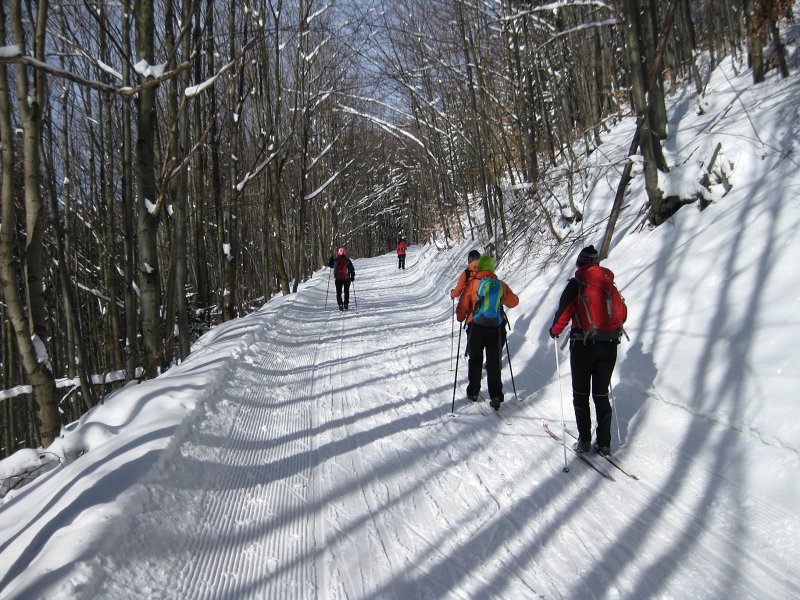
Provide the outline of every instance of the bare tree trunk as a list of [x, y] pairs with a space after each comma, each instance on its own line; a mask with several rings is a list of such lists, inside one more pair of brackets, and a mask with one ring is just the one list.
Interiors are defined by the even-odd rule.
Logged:
[[[122, 102], [122, 134], [123, 140], [121, 158], [121, 184], [124, 237], [123, 241], [124, 255], [123, 268], [125, 283], [125, 365], [127, 380], [132, 380], [136, 375], [140, 360], [138, 333], [139, 329], [138, 308], [138, 300], [135, 291], [137, 257], [136, 222], [133, 164], [133, 145], [131, 129], [131, 109], [128, 99]], [[124, 12], [122, 26], [122, 44], [125, 55], [131, 56], [130, 8], [128, 4], [128, 0], [124, 0]], [[131, 85], [131, 80], [129, 61], [123, 61], [122, 69], [123, 85]]]
[[[182, 360], [188, 353], [188, 324], [186, 312], [187, 252], [186, 248], [187, 238], [186, 208], [187, 176], [185, 169], [179, 167], [185, 158], [188, 145], [188, 128], [187, 107], [182, 92], [188, 86], [188, 72], [184, 71], [181, 75], [170, 82], [167, 102], [168, 122], [171, 128], [168, 138], [167, 166], [164, 170], [168, 194], [173, 211], [169, 221], [171, 235], [170, 256], [170, 274], [167, 279], [167, 285], [164, 338], [171, 341], [166, 345], [168, 361], [174, 360], [176, 350]], [[180, 52], [176, 47], [179, 43], [175, 36], [173, 23], [177, 20], [181, 23], [188, 23], [191, 18], [189, 0], [183, 0], [179, 19], [175, 15], [175, 6], [172, 0], [165, 3], [166, 43], [172, 57], [185, 57], [189, 55], [190, 37], [184, 34], [180, 42]], [[179, 173], [171, 174], [176, 168], [180, 168]]]
[[[267, 182], [269, 193], [269, 209], [272, 232], [273, 258], [277, 283], [283, 295], [289, 294], [289, 283], [283, 244], [283, 232], [282, 205], [280, 185], [281, 168], [280, 164], [281, 158], [274, 156], [267, 167]], [[273, 61], [268, 59], [266, 47], [263, 52], [265, 69], [269, 68], [270, 64], [274, 64], [274, 81], [270, 80], [268, 69], [265, 80], [274, 86], [274, 101], [268, 91], [265, 95], [266, 106], [264, 112], [264, 116], [266, 120], [266, 129], [269, 145], [276, 152], [279, 146], [279, 140], [282, 103], [282, 80], [280, 71], [282, 56], [282, 47], [278, 34], [281, 29], [281, 11], [273, 11], [273, 28], [275, 32], [274, 41], [272, 49]]]
[[[614, 231], [621, 209], [625, 191], [630, 180], [633, 163], [630, 159], [640, 145], [640, 138], [644, 119], [646, 115], [646, 110], [644, 115], [640, 116], [637, 122], [637, 126], [628, 151], [628, 156], [617, 189], [608, 220], [600, 253], [601, 258], [606, 258], [610, 250], [610, 246]], [[658, 71], [666, 40], [666, 32], [670, 30], [673, 17], [678, 0], [672, 0], [666, 16], [659, 43], [654, 56], [654, 62], [651, 68], [651, 72]], [[660, 215], [661, 205], [655, 207], [651, 206], [651, 211], [658, 209]], [[653, 82], [652, 80], [646, 84], [648, 92]]]
[[[214, 226], [211, 230], [211, 255], [214, 261], [214, 276], [212, 280], [215, 287], [216, 304], [221, 312], [225, 303], [225, 267], [222, 247], [225, 227], [222, 191], [222, 177], [220, 161], [221, 146], [217, 115], [218, 108], [215, 94], [209, 94], [209, 105], [206, 116], [211, 119], [211, 126], [208, 143], [211, 159], [210, 190]], [[215, 70], [216, 42], [216, 36], [214, 22], [214, 0], [207, 0], [205, 16], [206, 59], [208, 63], [208, 69], [212, 74]]]
[[[223, 317], [226, 321], [238, 317], [236, 307], [238, 302], [237, 267], [240, 260], [237, 214], [239, 199], [239, 192], [234, 184], [237, 180], [240, 129], [239, 120], [241, 109], [244, 79], [241, 73], [235, 85], [231, 85], [229, 98], [231, 107], [236, 107], [228, 111], [229, 150], [228, 171], [229, 182], [227, 212], [225, 216], [225, 222], [224, 233], [227, 237], [227, 252], [223, 252], [222, 261], [224, 272], [225, 291], [223, 297]], [[229, 37], [229, 59], [234, 58], [236, 51], [236, 3], [231, 2], [229, 9], [228, 33]]]
[[747, 37], [747, 43], [749, 60], [753, 75], [753, 83], [758, 84], [764, 81], [765, 77], [765, 69], [763, 53], [761, 22], [756, 16], [757, 0], [743, 0]]
[[[72, 344], [68, 346], [69, 358], [73, 370], [77, 372], [84, 402], [89, 409], [97, 403], [91, 386], [87, 369], [89, 365], [88, 357], [83, 339], [82, 330], [75, 293], [72, 282], [73, 278], [69, 268], [68, 253], [66, 241], [66, 235], [61, 225], [60, 217], [54, 182], [55, 172], [52, 155], [48, 155], [47, 165], [51, 180], [49, 188], [53, 227], [56, 234], [56, 244], [60, 256], [65, 258], [58, 261], [58, 272], [61, 282], [65, 316], [70, 334]], [[69, 154], [65, 152], [66, 172], [69, 172]], [[68, 183], [65, 187], [65, 196], [70, 192]], [[51, 126], [54, 120], [50, 118], [48, 122]], [[51, 131], [50, 140], [55, 139]], [[117, 307], [109, 307], [110, 311]]]
[[[188, 281], [188, 215], [189, 211], [188, 200], [188, 175], [184, 169], [177, 177], [176, 195], [177, 199], [175, 214], [175, 248], [177, 300], [176, 305], [179, 340], [179, 356], [182, 361], [190, 354], [190, 332], [186, 292]], [[187, 153], [189, 145], [189, 133], [188, 106], [179, 114], [178, 133], [178, 155], [183, 157]], [[192, 17], [193, 0], [182, 0], [181, 23], [189, 23]], [[188, 58], [191, 52], [191, 37], [185, 34], [181, 43], [181, 56]], [[185, 89], [189, 82], [189, 70], [180, 75], [180, 84], [179, 89]]]
[[[525, 79], [524, 83], [525, 101], [526, 108], [525, 113], [525, 121], [527, 140], [527, 147], [529, 168], [528, 181], [536, 181], [539, 177], [540, 171], [539, 158], [537, 152], [537, 145], [538, 143], [536, 121], [536, 105], [534, 83], [537, 79], [533, 72], [538, 68], [535, 63], [531, 64], [525, 60]], [[524, 51], [528, 57], [533, 54], [532, 43], [529, 47], [527, 20], [523, 20], [524, 41], [526, 46]]]
[[[208, 245], [214, 238], [210, 228], [206, 202], [207, 194], [205, 175], [208, 165], [207, 152], [199, 152], [196, 157], [196, 166], [191, 170], [192, 186], [192, 194], [194, 199], [193, 222], [195, 278], [197, 290], [197, 300], [196, 307], [203, 310], [203, 316], [206, 325], [210, 323], [212, 299], [212, 288], [208, 262], [209, 251]], [[205, 33], [203, 25], [204, 14], [200, 9], [200, 2], [196, 3], [192, 39], [193, 47], [198, 56], [202, 56], [205, 48], [201, 33]], [[199, 98], [193, 104], [193, 134], [195, 139], [200, 139], [203, 131], [204, 110], [203, 99]], [[193, 72], [195, 81], [202, 81], [204, 77], [201, 60], [196, 60]]]
[[[681, 33], [681, 37], [689, 46], [683, 48], [683, 52], [689, 62], [689, 66], [695, 85], [698, 94], [702, 94], [704, 87], [695, 57], [695, 51], [697, 47], [697, 42], [694, 24], [692, 20], [691, 7], [688, 0], [679, 0], [679, 5], [678, 10], [680, 11], [678, 28]], [[710, 54], [713, 61], [713, 49]], [[712, 22], [709, 27], [715, 26]]]
[[[163, 360], [164, 364], [172, 364], [175, 355], [176, 327], [176, 298], [179, 294], [176, 278], [178, 248], [175, 239], [175, 225], [174, 212], [167, 211], [164, 220], [168, 249], [168, 267], [167, 276], [164, 280], [163, 302]], [[167, 132], [161, 136], [166, 138], [165, 156], [159, 177], [162, 196], [166, 197], [166, 203], [174, 208], [180, 200], [176, 193], [177, 179], [170, 174], [182, 160], [181, 149], [177, 142], [177, 127], [179, 98], [181, 94], [177, 80], [172, 79], [166, 87], [166, 127], [161, 129]], [[175, 9], [173, 0], [164, 0], [164, 44], [171, 59], [166, 68], [171, 68], [176, 61], [177, 53], [174, 28], [175, 18]]]
[[[13, 381], [12, 377], [16, 370], [16, 354], [13, 342], [14, 336], [13, 329], [9, 320], [7, 312], [4, 306], [0, 306], [0, 327], [2, 327], [2, 381], [3, 389], [9, 389]], [[0, 403], [2, 410], [4, 457], [12, 454], [17, 450], [18, 439], [16, 421], [16, 410], [17, 404], [12, 397]], [[0, 143], [3, 135], [0, 131]]]
[[[123, 348], [120, 341], [123, 337], [119, 306], [120, 294], [118, 267], [120, 262], [119, 247], [117, 241], [117, 213], [116, 208], [118, 200], [113, 193], [117, 160], [101, 160], [99, 161], [100, 197], [104, 215], [102, 223], [103, 241], [106, 251], [101, 255], [102, 270], [105, 284], [109, 297], [106, 314], [107, 325], [103, 332], [104, 344], [107, 349], [106, 355], [116, 370], [124, 367]], [[101, 152], [111, 147], [114, 133], [112, 116], [114, 108], [110, 94], [103, 94], [100, 99], [100, 110]], [[105, 64], [111, 64], [112, 60], [109, 52], [107, 28], [103, 25], [99, 32], [100, 55]], [[65, 125], [64, 133], [65, 161], [70, 164], [68, 131]], [[98, 7], [98, 19], [105, 24], [107, 17], [105, 4]], [[62, 96], [62, 110], [64, 115], [68, 114], [68, 96], [65, 92]], [[66, 16], [62, 10], [60, 16], [65, 30], [67, 30]], [[65, 234], [65, 248], [69, 250], [69, 237]], [[89, 364], [81, 360], [82, 372]], [[85, 352], [85, 347], [81, 343], [81, 350]], [[65, 169], [69, 174], [72, 169]]]
[[660, 143], [651, 128], [644, 69], [644, 55], [641, 43], [642, 37], [640, 30], [640, 13], [638, 0], [624, 0], [626, 50], [628, 57], [628, 66], [631, 79], [631, 96], [632, 102], [639, 119], [639, 138], [641, 151], [644, 159], [645, 184], [650, 205], [657, 214], [663, 201], [663, 196], [658, 186], [658, 167], [659, 161], [657, 155], [660, 150]]
[[[46, 225], [45, 210], [40, 194], [40, 179], [39, 174], [42, 109], [46, 100], [44, 73], [38, 70], [31, 70], [32, 83], [28, 81], [30, 69], [20, 66], [16, 70], [17, 95], [22, 127], [23, 188], [25, 201], [26, 231], [23, 267], [25, 272], [29, 323], [32, 333], [40, 339], [43, 344], [49, 340], [45, 302], [45, 289], [43, 272], [44, 230]], [[39, 2], [39, 9], [34, 37], [34, 54], [38, 60], [44, 60], [44, 37], [48, 6], [47, 1]], [[14, 42], [21, 48], [25, 48], [25, 37], [19, 0], [12, 2], [12, 31]]]
[[469, 118], [472, 129], [473, 138], [472, 142], [475, 147], [475, 160], [477, 161], [481, 184], [481, 198], [484, 210], [484, 216], [487, 235], [490, 240], [494, 237], [493, 228], [493, 220], [488, 198], [489, 192], [485, 157], [481, 132], [479, 122], [479, 113], [471, 60], [470, 56], [471, 42], [471, 31], [468, 36], [466, 21], [464, 13], [464, 0], [459, 0], [458, 4], [459, 24], [461, 35], [462, 50], [464, 55], [467, 76], [468, 90], [471, 104], [472, 114]]
[[[43, 446], [49, 446], [59, 433], [60, 427], [54, 378], [48, 366], [49, 361], [44, 353], [43, 344], [39, 341], [41, 354], [37, 353], [34, 341], [35, 331], [29, 325], [18, 286], [19, 276], [15, 269], [15, 239], [17, 230], [14, 199], [15, 187], [14, 135], [11, 123], [11, 106], [6, 65], [0, 65], [0, 159], [2, 166], [2, 177], [0, 181], [0, 201], [2, 205], [2, 226], [0, 230], [0, 280], [9, 318], [14, 330], [21, 361], [32, 386], [38, 420], [39, 435]], [[23, 39], [19, 0], [12, 4], [12, 18], [17, 43], [22, 44]], [[6, 17], [5, 8], [0, 8], [0, 40], [6, 40]], [[31, 113], [23, 121], [27, 127], [36, 125], [35, 107], [31, 107]], [[46, 15], [46, 2], [44, 12], [39, 14], [40, 24], [43, 28]], [[38, 132], [26, 132], [26, 137], [32, 135], [38, 140]], [[22, 66], [18, 66], [17, 71], [27, 71]], [[27, 81], [23, 89], [27, 92]], [[24, 103], [28, 100], [23, 93]], [[27, 232], [30, 237], [35, 232]]]
[[270, 214], [273, 233], [273, 245], [274, 261], [278, 283], [283, 295], [289, 294], [289, 282], [285, 264], [282, 234], [282, 208], [281, 195], [279, 183], [280, 177], [277, 160], [273, 160], [268, 168], [270, 195]]
[[789, 75], [789, 71], [785, 54], [784, 46], [781, 40], [780, 33], [775, 20], [769, 19], [769, 30], [774, 44], [779, 66], [779, 69], [783, 78], [787, 78]]
[[[149, 378], [156, 376], [161, 365], [162, 330], [161, 323], [161, 291], [157, 239], [158, 219], [147, 207], [156, 204], [159, 195], [156, 186], [156, 175], [154, 159], [156, 152], [156, 99], [155, 88], [150, 87], [140, 91], [137, 100], [137, 115], [136, 172], [138, 197], [136, 201], [139, 257], [139, 276], [141, 299], [142, 335], [145, 353], [144, 358], [145, 376]], [[154, 64], [154, 13], [153, 0], [140, 0], [136, 13], [136, 55], [138, 61], [145, 61], [149, 65]]]
[[[660, 71], [650, 71], [653, 64], [659, 35], [658, 26], [658, 12], [655, 0], [641, 0], [642, 13], [641, 18], [642, 27], [641, 29], [643, 46], [642, 50], [643, 58], [644, 80], [653, 82], [647, 98], [648, 114], [648, 121], [652, 133], [659, 141], [667, 138], [667, 116], [663, 78]], [[666, 164], [659, 144], [654, 150], [654, 155], [659, 162], [657, 166], [662, 170], [666, 170]]]
[[311, 6], [303, 1], [298, 1], [298, 8], [299, 34], [297, 38], [298, 43], [295, 78], [296, 82], [294, 96], [294, 113], [299, 119], [299, 164], [297, 226], [297, 231], [294, 260], [292, 292], [296, 294], [301, 278], [301, 260], [304, 253], [306, 222], [306, 186], [308, 174], [306, 170], [308, 163], [311, 110], [309, 103], [309, 86], [308, 82], [310, 65], [304, 58], [309, 55], [309, 40], [308, 15]]

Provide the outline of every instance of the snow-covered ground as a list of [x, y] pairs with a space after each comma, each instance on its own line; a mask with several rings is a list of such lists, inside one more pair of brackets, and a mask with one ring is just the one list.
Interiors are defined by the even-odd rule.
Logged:
[[[800, 157], [800, 79], [796, 76], [752, 88], [748, 73], [715, 72], [702, 105], [687, 92], [671, 102], [673, 136], [665, 144], [674, 169], [664, 186], [691, 187], [718, 142], [733, 189], [702, 212], [690, 205], [657, 230], [640, 230], [641, 178], [635, 180], [608, 260], [629, 307], [628, 342], [622, 343], [613, 383], [615, 418], [612, 428], [614, 456], [638, 481], [595, 456], [592, 461], [615, 479], [608, 481], [548, 436], [544, 423], [560, 436], [562, 405], [568, 429], [574, 431], [567, 354], [560, 354], [546, 333], [562, 289], [573, 270], [578, 243], [560, 263], [546, 270], [521, 247], [509, 253], [497, 269], [522, 300], [511, 316], [509, 343], [516, 395], [507, 359], [503, 367], [506, 401], [497, 417], [485, 404], [467, 404], [465, 361], [455, 371], [458, 340], [448, 293], [465, 264], [469, 243], [444, 252], [433, 246], [412, 246], [405, 271], [397, 271], [394, 255], [356, 260], [355, 311], [339, 315], [325, 268], [302, 286], [298, 294], [274, 299], [254, 315], [221, 325], [198, 342], [188, 360], [156, 379], [122, 391], [75, 423], [50, 450], [65, 457], [62, 465], [5, 498], [0, 513], [0, 599], [110, 598], [727, 598], [782, 599], [800, 597], [796, 558], [800, 552], [800, 421], [797, 417], [800, 301]], [[629, 142], [633, 124], [626, 120], [607, 136], [594, 171], [605, 175], [584, 206], [588, 231], [605, 217], [619, 178], [619, 159]], [[30, 450], [0, 463], [3, 472], [37, 456]], [[585, 242], [600, 244], [601, 226]], [[456, 379], [455, 417], [450, 409]]]

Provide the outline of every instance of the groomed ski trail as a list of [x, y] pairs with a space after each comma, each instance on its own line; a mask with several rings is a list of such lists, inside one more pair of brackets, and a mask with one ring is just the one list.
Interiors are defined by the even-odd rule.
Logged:
[[[466, 247], [449, 252], [410, 247], [405, 271], [398, 271], [394, 255], [357, 260], [354, 310], [339, 314], [332, 284], [324, 311], [328, 269], [320, 271], [294, 295], [276, 299], [236, 325], [224, 325], [212, 340], [227, 336], [238, 342], [229, 363], [211, 390], [198, 390], [199, 404], [154, 464], [129, 491], [128, 512], [107, 518], [105, 551], [100, 556], [86, 556], [41, 583], [49, 598], [165, 599], [460, 598], [783, 598], [800, 596], [792, 576], [792, 559], [769, 544], [771, 525], [794, 521], [767, 503], [750, 502], [747, 522], [738, 517], [739, 499], [710, 473], [673, 484], [662, 460], [668, 448], [640, 446], [638, 454], [626, 448], [620, 455], [642, 480], [619, 478], [614, 484], [584, 467], [563, 474], [563, 449], [542, 431], [542, 420], [559, 421], [557, 386], [525, 390], [531, 353], [524, 332], [512, 331], [509, 339], [520, 402], [514, 400], [506, 361], [502, 372], [506, 396], [501, 420], [470, 408], [465, 397], [466, 361], [460, 360], [456, 400], [457, 417], [450, 416], [454, 374], [451, 370], [452, 303], [447, 294], [463, 266]], [[772, 581], [771, 587], [752, 588], [752, 581]], [[200, 349], [192, 360], [204, 360]], [[754, 537], [766, 543], [743, 542]]]

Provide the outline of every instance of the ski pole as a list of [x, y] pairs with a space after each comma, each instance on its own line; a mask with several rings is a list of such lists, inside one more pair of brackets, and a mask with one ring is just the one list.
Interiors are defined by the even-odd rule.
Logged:
[[505, 343], [509, 365], [510, 375], [511, 373], [512, 385], [515, 395], [515, 399], [518, 403], [518, 400], [513, 373], [513, 370], [510, 357], [510, 353], [507, 340], [507, 336], [506, 335]]
[[566, 438], [564, 415], [563, 390], [562, 390], [560, 369], [558, 353], [558, 345], [555, 338], [553, 338], [556, 361], [557, 374], [559, 390], [559, 395], [561, 407], [562, 440], [564, 456], [564, 465], [563, 472], [569, 472], [569, 468], [567, 465]]
[[327, 308], [327, 303], [329, 291], [331, 277], [332, 275], [332, 268], [329, 272], [329, 277], [326, 290], [325, 306], [324, 307], [325, 311]]
[[460, 355], [460, 346], [462, 327], [459, 328], [458, 346], [456, 358], [455, 378], [454, 382], [453, 397], [451, 408], [451, 415], [454, 414], [454, 409], [456, 392], [458, 367]]
[[609, 381], [609, 387], [610, 395], [609, 395], [611, 402], [612, 411], [614, 415], [618, 432], [618, 438], [619, 446], [621, 447], [623, 443], [621, 437], [621, 433], [617, 411], [615, 404], [616, 404], [615, 399], [613, 395], [613, 387]]
[[451, 332], [451, 345], [450, 366], [450, 370], [453, 371], [453, 360], [454, 338], [454, 334], [455, 312], [455, 298], [452, 298], [452, 304], [453, 308], [452, 309]]
[[356, 312], [358, 311], [357, 304], [356, 292], [355, 287], [354, 280], [352, 280], [351, 283], [353, 290], [353, 297], [355, 310]]

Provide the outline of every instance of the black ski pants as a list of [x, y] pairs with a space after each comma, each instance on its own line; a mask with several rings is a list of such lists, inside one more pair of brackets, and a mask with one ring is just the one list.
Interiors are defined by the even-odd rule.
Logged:
[[401, 254], [399, 255], [398, 256], [398, 269], [405, 269], [405, 254]]
[[337, 302], [340, 308], [345, 306], [345, 308], [349, 307], [349, 293], [351, 281], [349, 280], [342, 280], [336, 279], [335, 282], [337, 298]]
[[590, 393], [594, 403], [597, 420], [596, 436], [595, 440], [598, 446], [610, 447], [612, 410], [609, 399], [609, 387], [617, 356], [617, 342], [584, 343], [580, 340], [572, 340], [571, 345], [570, 363], [572, 377], [573, 403], [579, 436], [581, 441], [591, 441], [591, 417], [589, 403]]
[[501, 327], [486, 327], [477, 325], [473, 323], [470, 327], [468, 342], [468, 375], [469, 381], [466, 392], [469, 397], [478, 396], [481, 386], [482, 369], [485, 349], [488, 392], [491, 399], [497, 399], [503, 402], [503, 391], [501, 373], [501, 362], [502, 356], [501, 351], [505, 338], [505, 329]]

